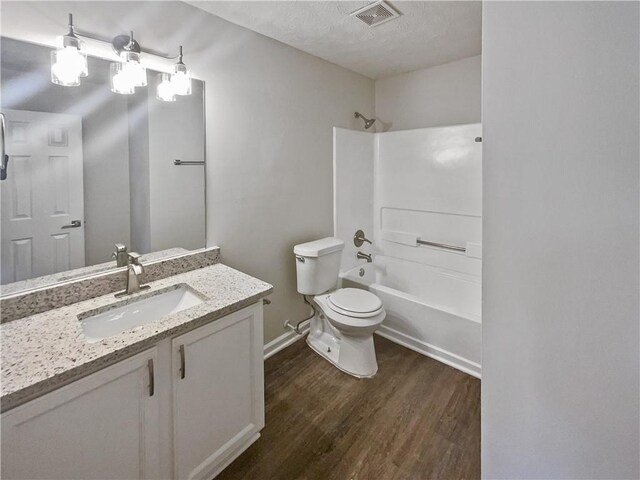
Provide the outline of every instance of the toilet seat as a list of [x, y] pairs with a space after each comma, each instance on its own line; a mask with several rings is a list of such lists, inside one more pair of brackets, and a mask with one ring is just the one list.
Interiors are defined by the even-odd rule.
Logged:
[[344, 316], [364, 319], [376, 316], [382, 311], [382, 301], [374, 294], [365, 290], [353, 288], [341, 288], [328, 295], [327, 300], [327, 304], [331, 310]]
[[377, 327], [384, 319], [386, 315], [384, 308], [370, 314], [366, 317], [356, 317], [350, 312], [346, 314], [336, 311], [336, 307], [332, 306], [328, 298], [331, 294], [326, 294], [314, 297], [314, 302], [319, 306], [321, 310], [326, 316], [331, 323], [343, 330], [352, 332], [361, 331], [366, 331]]
[[376, 327], [381, 324], [385, 317], [386, 313], [384, 310], [374, 316], [365, 318], [355, 317], [344, 315], [330, 309], [323, 310], [331, 323], [341, 328], [341, 329], [353, 332], [360, 329], [364, 329], [368, 330], [372, 327]]

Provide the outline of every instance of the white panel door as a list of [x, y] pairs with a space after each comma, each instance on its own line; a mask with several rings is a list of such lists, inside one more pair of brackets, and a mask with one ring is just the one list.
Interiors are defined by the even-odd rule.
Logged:
[[174, 451], [175, 479], [211, 479], [243, 450], [252, 439], [256, 439], [264, 425], [264, 401], [262, 304], [256, 304], [172, 340], [174, 400]]
[[1, 424], [2, 450], [2, 479], [159, 479], [159, 434], [158, 395], [153, 391], [152, 368], [157, 356], [157, 349], [153, 348], [3, 414]]
[[[0, 183], [1, 209], [1, 256], [3, 284], [67, 270], [84, 266], [84, 223], [82, 125], [80, 116], [15, 110], [6, 110], [6, 151], [10, 158], [7, 179]], [[80, 227], [62, 228], [73, 225], [72, 221], [80, 221]]]

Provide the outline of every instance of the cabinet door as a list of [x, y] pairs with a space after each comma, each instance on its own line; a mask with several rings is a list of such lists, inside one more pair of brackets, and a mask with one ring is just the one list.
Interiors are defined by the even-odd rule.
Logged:
[[3, 414], [1, 419], [2, 459], [2, 478], [54, 479], [95, 479], [116, 478], [121, 479], [158, 478], [158, 412], [157, 395], [150, 396], [152, 387], [151, 368], [156, 358], [156, 349], [153, 348], [9, 411]]
[[256, 304], [174, 339], [172, 348], [174, 375], [174, 454], [175, 476], [180, 479], [211, 478], [217, 474], [256, 439], [264, 425], [264, 402], [262, 304]]

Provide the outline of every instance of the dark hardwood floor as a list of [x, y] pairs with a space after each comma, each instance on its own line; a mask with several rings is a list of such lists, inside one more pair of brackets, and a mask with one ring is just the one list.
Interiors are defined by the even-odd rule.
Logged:
[[340, 371], [312, 351], [304, 341], [299, 341], [265, 362], [266, 422], [261, 438], [229, 466], [217, 479], [393, 480], [406, 479], [471, 479], [480, 477], [480, 381], [457, 370], [375, 335], [379, 371], [373, 379], [356, 379]]

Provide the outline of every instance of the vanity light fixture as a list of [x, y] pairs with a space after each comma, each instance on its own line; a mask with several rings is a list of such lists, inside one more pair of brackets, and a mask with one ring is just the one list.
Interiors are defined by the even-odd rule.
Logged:
[[134, 93], [136, 87], [147, 86], [147, 70], [141, 62], [141, 52], [146, 53], [169, 60], [179, 59], [173, 67], [172, 73], [159, 73], [159, 81], [156, 92], [157, 98], [163, 101], [172, 102], [176, 100], [176, 95], [191, 95], [191, 75], [189, 70], [183, 62], [183, 49], [181, 45], [177, 56], [172, 57], [149, 50], [143, 50], [133, 36], [133, 31], [128, 35], [118, 35], [111, 41], [86, 33], [80, 33], [74, 29], [72, 14], [69, 14], [69, 31], [67, 35], [58, 37], [56, 50], [51, 52], [51, 81], [56, 84], [67, 86], [80, 86], [80, 77], [88, 76], [87, 56], [84, 50], [84, 43], [77, 37], [83, 37], [105, 43], [110, 43], [118, 56], [118, 61], [110, 64], [110, 88], [114, 93], [130, 95]]
[[174, 71], [171, 80], [174, 90], [177, 95], [191, 95], [191, 76], [189, 71], [183, 61], [183, 47], [180, 45], [179, 50], [178, 62], [174, 66]]
[[69, 30], [67, 34], [57, 38], [57, 48], [51, 52], [51, 81], [55, 84], [66, 86], [76, 86], [80, 85], [80, 78], [88, 75], [87, 55], [84, 51], [84, 43], [79, 39], [74, 30], [72, 14], [69, 14]]
[[111, 90], [116, 93], [123, 94], [133, 94], [136, 87], [147, 86], [147, 79], [146, 68], [140, 62], [140, 46], [133, 36], [131, 31], [130, 36], [122, 35], [115, 37], [112, 43], [114, 49], [118, 54], [121, 61], [110, 64], [111, 86]]
[[183, 62], [183, 48], [181, 45], [179, 49], [178, 61], [174, 66], [172, 74], [160, 73], [158, 77], [159, 82], [157, 87], [156, 96], [159, 100], [170, 102], [176, 101], [175, 95], [191, 95], [191, 77], [190, 72]]

